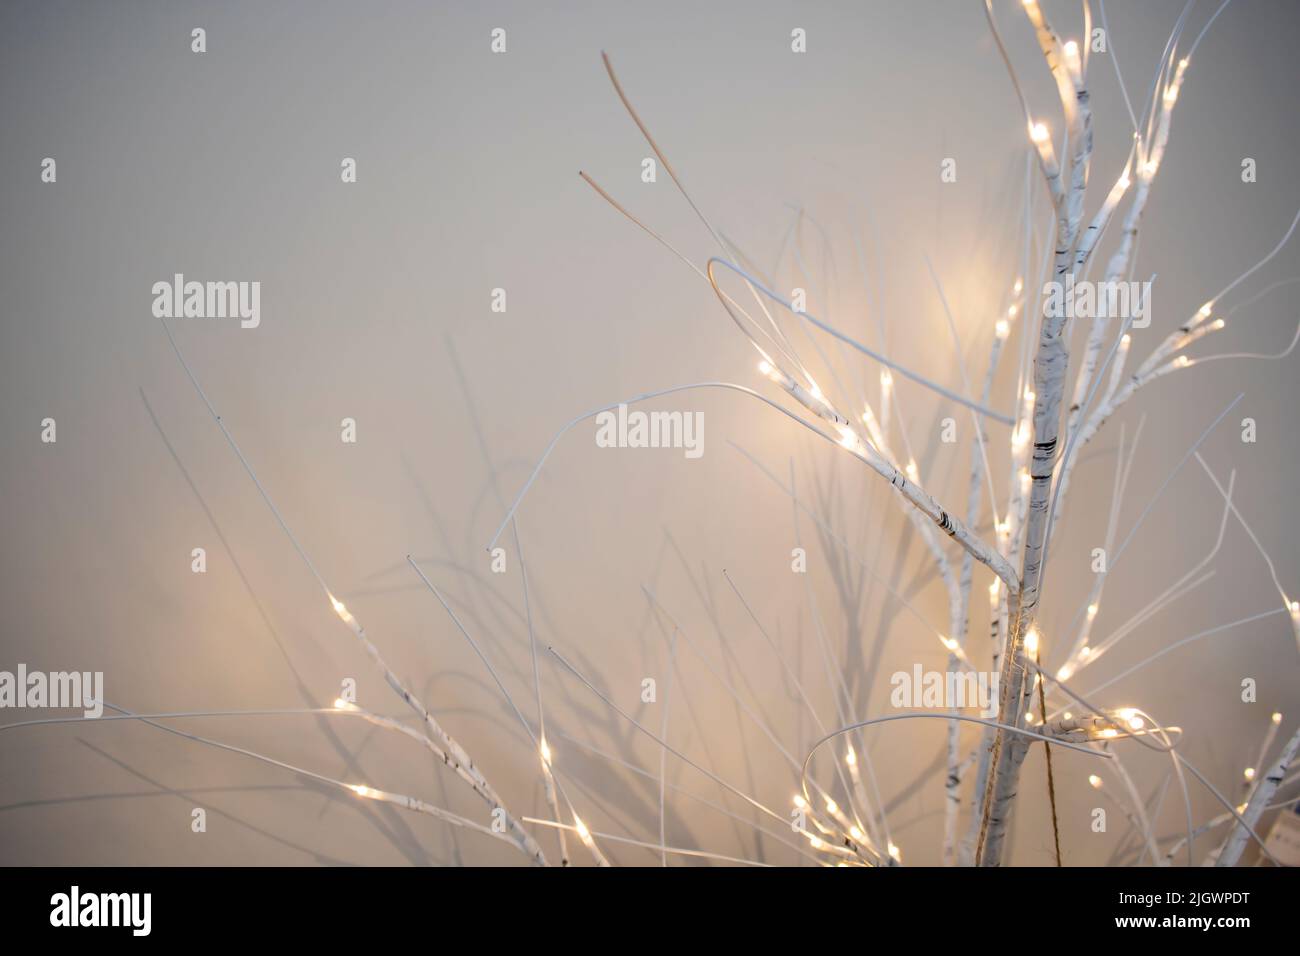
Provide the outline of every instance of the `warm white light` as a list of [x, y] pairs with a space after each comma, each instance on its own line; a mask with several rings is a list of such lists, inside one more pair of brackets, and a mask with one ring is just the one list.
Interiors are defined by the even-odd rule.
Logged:
[[1282, 714], [1279, 712], [1274, 712], [1271, 717], [1272, 721], [1275, 725], [1280, 725], [1282, 718]]
[[1113, 738], [1118, 735], [1118, 731], [1112, 728], [1107, 728], [1101, 732], [1101, 736], [1105, 738]]
[[1040, 144], [1046, 141], [1049, 135], [1047, 127], [1041, 123], [1036, 123], [1030, 126], [1030, 136], [1032, 141]]
[[1031, 628], [1026, 634], [1024, 640], [1024, 648], [1027, 655], [1034, 656], [1037, 654], [1039, 647], [1039, 634], [1035, 628]]
[[900, 848], [891, 842], [888, 845], [888, 853], [896, 862], [901, 862], [901, 852]]
[[336, 698], [333, 703], [333, 707], [338, 710], [349, 711], [357, 710], [357, 707], [352, 703], [341, 698]]
[[1019, 276], [1015, 281], [1013, 288], [1013, 293], [1018, 295], [1022, 291], [1023, 287], [1023, 281]]
[[1256, 774], [1255, 768], [1246, 768], [1244, 771], [1244, 779], [1248, 781], [1252, 781]]
[[958, 650], [959, 646], [958, 642], [954, 638], [946, 637], [941, 637], [940, 639], [945, 648], [951, 652], [954, 652]]
[[1073, 668], [1068, 664], [1061, 667], [1057, 672], [1056, 676], [1059, 681], [1066, 681], [1073, 675]]
[[856, 756], [854, 750], [850, 748], [846, 751], [845, 758], [846, 763], [850, 766], [856, 765]]
[[855, 825], [850, 827], [849, 832], [852, 839], [857, 842], [862, 842], [864, 837], [862, 831]]
[[880, 383], [883, 390], [888, 391], [892, 388], [893, 381], [891, 372], [887, 369], [882, 369], [880, 373]]
[[807, 804], [803, 796], [796, 794], [793, 799], [793, 803], [797, 808], [802, 809], [806, 808]]
[[1076, 41], [1070, 40], [1065, 43], [1064, 50], [1067, 57], [1074, 57], [1078, 55], [1078, 45]]
[[1100, 777], [1094, 774], [1088, 776], [1088, 781], [1091, 786], [1096, 789], [1100, 789], [1102, 785], [1102, 781]]
[[590, 831], [582, 820], [575, 814], [574, 817], [574, 823], [575, 829], [583, 843], [589, 843], [591, 839]]
[[995, 334], [998, 339], [1004, 340], [1008, 337], [1010, 329], [1009, 323], [1004, 319], [998, 320], [995, 326]]
[[758, 365], [758, 371], [765, 376], [769, 376], [771, 373], [773, 368], [771, 364], [765, 360], [762, 360]]
[[1206, 302], [1200, 309], [1198, 313], [1201, 318], [1206, 318], [1211, 314], [1213, 302]]
[[539, 751], [543, 761], [549, 765], [552, 760], [552, 753], [546, 740], [543, 738], [540, 742], [539, 747]]
[[371, 793], [370, 789], [364, 785], [350, 785], [350, 787], [358, 796], [365, 797]]
[[918, 483], [918, 471], [917, 466], [914, 460], [910, 459], [909, 460], [905, 470], [910, 481], [914, 483]]

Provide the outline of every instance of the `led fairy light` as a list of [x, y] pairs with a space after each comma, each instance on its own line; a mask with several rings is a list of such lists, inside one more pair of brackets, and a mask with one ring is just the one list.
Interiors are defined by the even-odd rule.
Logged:
[[337, 616], [354, 634], [371, 660], [384, 676], [391, 689], [420, 717], [429, 733], [425, 738], [429, 747], [441, 756], [442, 762], [452, 770], [494, 809], [502, 810], [510, 836], [535, 865], [546, 865], [547, 861], [539, 845], [506, 808], [502, 800], [457, 741], [447, 733], [428, 710], [405, 686], [387, 664], [359, 621], [335, 595], [291, 530], [186, 361], [165, 319], [159, 319], [177, 360], [230, 447], [279, 525], [328, 599]]

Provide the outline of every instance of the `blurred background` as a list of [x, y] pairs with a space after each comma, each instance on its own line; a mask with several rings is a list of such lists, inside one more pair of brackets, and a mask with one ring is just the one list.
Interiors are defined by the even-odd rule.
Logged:
[[[173, 277], [261, 282], [261, 326], [187, 318], [169, 323], [201, 384], [321, 574], [518, 815], [547, 816], [533, 746], [474, 652], [404, 559], [414, 555], [490, 658], [525, 716], [537, 715], [518, 553], [506, 534], [507, 573], [492, 574], [486, 545], [553, 434], [578, 414], [652, 389], [706, 380], [739, 382], [782, 402], [706, 282], [592, 192], [579, 168], [698, 265], [718, 249], [664, 171], [642, 182], [647, 145], [617, 99], [599, 58], [608, 51], [626, 91], [701, 210], [785, 289], [807, 286], [809, 310], [874, 346], [906, 365], [960, 390], [957, 357], [926, 257], [951, 304], [969, 374], [976, 378], [1021, 262], [1026, 140], [1020, 108], [978, 2], [757, 3], [6, 3], [0, 11], [0, 336], [0, 669], [104, 671], [107, 700], [136, 712], [328, 707], [350, 677], [363, 707], [403, 717], [400, 703], [331, 609], [184, 376], [152, 311], [152, 284]], [[753, 708], [796, 760], [839, 722], [816, 629], [819, 620], [861, 720], [888, 712], [892, 672], [945, 668], [944, 650], [890, 587], [935, 628], [947, 627], [945, 590], [882, 480], [774, 411], [731, 391], [680, 392], [644, 408], [704, 412], [704, 452], [596, 448], [590, 422], [563, 438], [517, 514], [539, 644], [552, 644], [619, 707], [658, 733], [666, 705], [672, 746], [784, 816], [798, 775], [743, 707]], [[28, 727], [0, 733], [0, 862], [8, 864], [520, 864], [511, 847], [130, 721]], [[1156, 276], [1151, 330], [1134, 336], [1138, 358], [1279, 241], [1299, 207], [1295, 4], [1241, 0], [1222, 12], [1191, 64], [1139, 240], [1138, 277]], [[1140, 392], [1082, 453], [1043, 595], [1044, 656], [1051, 661], [1091, 583], [1090, 554], [1107, 519], [1120, 427], [1145, 422], [1119, 524], [1122, 538], [1205, 427], [1242, 391], [1245, 397], [1200, 449], [1221, 480], [1236, 469], [1236, 501], [1293, 594], [1298, 593], [1296, 355], [1280, 361], [1216, 362], [1163, 378]], [[1137, 705], [1186, 731], [1180, 751], [1231, 796], [1277, 710], [1287, 737], [1300, 713], [1300, 657], [1286, 617], [1273, 615], [1178, 650], [1099, 695], [1104, 706]], [[592, 830], [658, 843], [659, 749], [542, 652], [547, 735], [567, 792]], [[175, 720], [181, 727], [344, 780], [409, 794], [486, 823], [486, 807], [411, 740], [339, 717], [285, 715]], [[1109, 634], [1213, 548], [1223, 501], [1194, 460], [1174, 475], [1112, 575], [1096, 630]], [[1132, 136], [1112, 57], [1138, 110], [1183, 2], [1108, 3], [1108, 53], [1092, 55], [1094, 205], [1123, 168]], [[1084, 691], [1180, 638], [1279, 606], [1263, 560], [1238, 523], [1230, 522], [1210, 580], [1129, 637], [1081, 681]], [[892, 836], [907, 864], [940, 862], [945, 725], [890, 723], [866, 734]], [[670, 755], [667, 843], [773, 863], [800, 863], [785, 829]], [[896, 376], [900, 416], [927, 488], [964, 503], [971, 419], [957, 406]], [[1132, 862], [1122, 817], [1092, 833], [1091, 758], [1061, 751], [1055, 766], [1066, 864]], [[1296, 330], [1294, 295], [1285, 288], [1252, 304], [1192, 353], [1282, 351]], [[1053, 862], [1042, 755], [1035, 747], [1025, 765], [1009, 862]], [[1060, 129], [1051, 82], [1018, 3], [996, 2], [1002, 33], [1035, 112]], [[1226, 300], [1225, 307], [1299, 271], [1295, 242]], [[1144, 798], [1161, 789], [1170, 762], [1135, 749], [1126, 764]], [[1161, 836], [1181, 832], [1184, 806], [1174, 784], [1155, 825]], [[1043, 3], [1062, 36], [1082, 35], [1078, 4]], [[975, 577], [973, 640], [987, 663], [983, 568]], [[659, 852], [605, 841], [614, 863], [656, 865]], [[801, 502], [853, 546], [854, 558], [791, 504], [791, 475]], [[1004, 496], [1006, 428], [992, 426], [999, 496]], [[1198, 823], [1221, 811], [1205, 788], [1190, 784]], [[642, 590], [651, 589], [685, 634], [670, 665], [671, 626]], [[1017, 387], [1009, 365], [991, 404], [1010, 410]], [[787, 671], [724, 576], [725, 568], [791, 669]], [[874, 384], [880, 368], [863, 356], [842, 366]], [[1193, 37], [1218, 4], [1201, 2], [1189, 14]], [[792, 246], [800, 239], [810, 281], [796, 282]], [[808, 549], [808, 576], [791, 573], [791, 548]], [[1254, 417], [1259, 441], [1242, 444], [1237, 421]], [[961, 438], [943, 444], [937, 422], [950, 415]], [[207, 833], [191, 832], [192, 808], [207, 809]], [[43, 418], [57, 420], [57, 443], [40, 442]], [[43, 158], [57, 160], [57, 183], [41, 182]], [[1258, 181], [1242, 183], [1242, 158], [1256, 159]], [[791, 53], [792, 29], [806, 30], [807, 53]], [[340, 441], [341, 419], [356, 420], [357, 442]], [[1258, 681], [1258, 702], [1240, 700], [1245, 677]], [[207, 573], [190, 570], [195, 547], [207, 549]], [[506, 30], [506, 53], [490, 52], [492, 29]], [[357, 182], [340, 181], [343, 158], [356, 159]], [[642, 702], [643, 679], [657, 680], [658, 702]], [[535, 828], [544, 850], [556, 857], [554, 832]], [[945, 158], [956, 159], [956, 182], [939, 181]]]

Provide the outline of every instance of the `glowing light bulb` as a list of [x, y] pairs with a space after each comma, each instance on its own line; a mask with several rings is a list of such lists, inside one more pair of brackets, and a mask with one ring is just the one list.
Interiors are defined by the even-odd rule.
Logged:
[[552, 753], [546, 740], [543, 738], [540, 742], [539, 751], [543, 761], [549, 765], [552, 760]]
[[1198, 312], [1198, 314], [1202, 319], [1207, 317], [1211, 314], [1213, 302], [1207, 302], [1202, 306]]
[[1073, 675], [1073, 668], [1068, 664], [1061, 667], [1057, 672], [1056, 676], [1059, 681], [1066, 681]]
[[365, 797], [371, 793], [370, 788], [364, 785], [350, 785], [350, 787], [358, 796]]
[[863, 832], [855, 825], [850, 827], [849, 832], [852, 839], [857, 842], [863, 842]]
[[846, 751], [845, 758], [846, 763], [850, 766], [856, 766], [856, 756], [854, 750], [850, 748]]
[[882, 369], [880, 375], [881, 388], [887, 391], [892, 388], [893, 381], [891, 372], [887, 369]]
[[1121, 347], [1127, 349], [1131, 342], [1131, 337], [1129, 334], [1125, 334], [1121, 340]]
[[1282, 714], [1279, 712], [1274, 712], [1271, 717], [1272, 723], [1276, 725], [1280, 725], [1282, 718]]
[[802, 795], [796, 794], [793, 799], [794, 806], [800, 809], [805, 809], [807, 805], [806, 801]]
[[811, 835], [809, 839], [810, 845], [813, 849], [822, 849], [824, 845], [823, 841], [819, 838]]
[[1191, 366], [1194, 361], [1184, 354], [1176, 359], [1174, 364], [1179, 368], [1185, 368]]
[[1141, 716], [1133, 715], [1128, 721], [1129, 727], [1136, 732], [1144, 728], [1145, 722]]
[[1030, 137], [1033, 142], [1040, 144], [1048, 140], [1049, 134], [1047, 127], [1042, 123], [1036, 123], [1031, 125], [1030, 130]]
[[1001, 583], [1001, 579], [995, 579], [990, 585], [988, 590], [991, 598], [995, 599], [999, 596]]
[[905, 470], [909, 480], [914, 483], [918, 483], [918, 471], [917, 466], [914, 460], [910, 459], [909, 460]]
[[839, 442], [843, 447], [851, 449], [855, 447], [857, 439], [853, 430], [848, 425], [840, 426], [841, 437]]
[[819, 401], [824, 401], [824, 397], [822, 392], [818, 385], [815, 383], [811, 383], [810, 394]]
[[1092, 655], [1092, 649], [1087, 645], [1085, 645], [1080, 648], [1078, 655], [1080, 658], [1086, 660]]
[[591, 839], [590, 831], [582, 820], [575, 814], [574, 817], [574, 823], [575, 829], [583, 843], [589, 843]]
[[1087, 609], [1087, 614], [1089, 618], [1095, 617], [1098, 611], [1098, 605], [1094, 603], [1089, 605]]
[[834, 800], [827, 798], [825, 804], [827, 812], [833, 815], [837, 813], [838, 809], [838, 806]]
[[1071, 40], [1064, 43], [1064, 51], [1066, 56], [1073, 57], [1078, 56], [1078, 45], [1076, 41]]
[[1245, 780], [1251, 781], [1255, 778], [1256, 772], [1254, 768], [1247, 767], [1244, 771], [1243, 775]]
[[1033, 725], [1035, 721], [1035, 717], [1032, 711], [1026, 713], [1026, 725], [1029, 726]]
[[765, 376], [769, 376], [773, 369], [772, 365], [764, 359], [758, 365], [758, 371]]
[[1143, 168], [1146, 175], [1150, 177], [1154, 175], [1158, 168], [1158, 162], [1153, 159], [1145, 163]]
[[354, 711], [358, 709], [356, 705], [342, 698], [336, 698], [333, 703], [333, 707], [338, 710], [347, 711]]
[[958, 650], [959, 646], [958, 642], [954, 638], [946, 637], [941, 637], [940, 640], [944, 647], [951, 652], [954, 652]]
[[995, 326], [995, 335], [1000, 340], [1004, 340], [1008, 337], [1010, 329], [1009, 323], [1004, 319], [1002, 320], [998, 320]]
[[1101, 737], [1109, 739], [1118, 736], [1118, 731], [1113, 728], [1106, 728], [1101, 733]]
[[1018, 306], [1015, 304], [1011, 304], [1008, 309], [1007, 314], [1009, 318], [1014, 319], [1018, 314]]
[[893, 843], [891, 841], [888, 845], [888, 854], [897, 862], [901, 862], [901, 849]]
[[1039, 634], [1035, 628], [1031, 628], [1026, 634], [1024, 640], [1024, 649], [1027, 655], [1033, 656], [1037, 654], [1039, 647]]
[[1177, 101], [1179, 89], [1177, 85], [1170, 85], [1165, 92], [1163, 98], [1166, 107], [1172, 107]]
[[1119, 187], [1124, 190], [1128, 189], [1131, 184], [1127, 171], [1121, 177], [1118, 182]]
[[1013, 293], [1019, 295], [1023, 288], [1023, 283], [1022, 278], [1018, 277], [1015, 281], [1013, 288]]
[[1219, 318], [1214, 321], [1211, 326], [1215, 331], [1220, 330], [1224, 328], [1226, 324], [1226, 320]]
[[1095, 789], [1100, 789], [1102, 785], [1102, 781], [1100, 777], [1092, 773], [1088, 778], [1089, 784]]
[[1063, 718], [1066, 720], [1070, 720], [1072, 717], [1072, 713], [1069, 711], [1065, 711], [1063, 714]]
[[1036, 399], [1036, 394], [1030, 387], [1026, 386], [1023, 393], [1025, 402], [1032, 404]]

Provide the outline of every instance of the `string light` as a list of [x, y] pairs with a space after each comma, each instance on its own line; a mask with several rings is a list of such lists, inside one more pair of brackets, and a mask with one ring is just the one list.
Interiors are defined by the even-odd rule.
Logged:
[[1024, 640], [1024, 649], [1026, 654], [1031, 657], [1036, 656], [1039, 648], [1039, 635], [1036, 629], [1032, 627], [1026, 634]]
[[1089, 784], [1095, 789], [1100, 789], [1102, 786], [1102, 781], [1100, 777], [1095, 774], [1091, 774], [1088, 778]]

